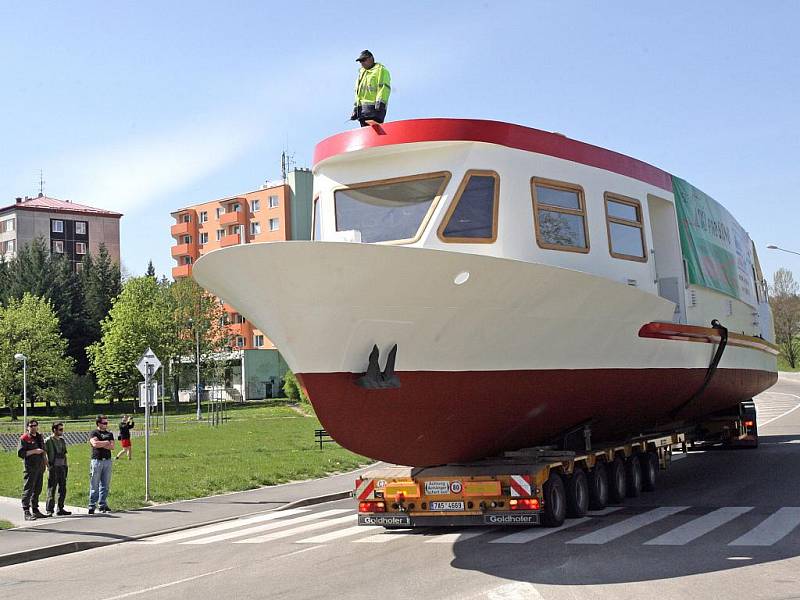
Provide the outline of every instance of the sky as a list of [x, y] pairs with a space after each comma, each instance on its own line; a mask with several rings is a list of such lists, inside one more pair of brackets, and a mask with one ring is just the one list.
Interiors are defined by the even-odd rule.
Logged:
[[800, 1], [692, 1], [652, 2], [620, 1], [426, 2], [407, 0], [401, 3], [221, 1], [101, 1], [51, 2], [10, 0], [0, 3], [0, 206], [11, 204], [16, 196], [37, 195], [41, 169], [46, 195], [125, 213], [121, 223], [122, 264], [127, 274], [142, 275], [151, 259], [159, 275], [171, 272], [170, 212], [184, 206], [257, 189], [267, 180], [279, 179], [281, 150], [293, 153], [297, 166], [309, 166], [316, 142], [348, 128], [359, 51], [367, 47], [390, 69], [393, 85], [388, 120], [436, 116], [495, 119], [553, 131], [638, 158], [687, 180], [726, 206], [753, 238], [766, 276], [784, 266], [800, 277], [800, 256], [766, 249], [768, 243], [800, 252], [800, 36]]

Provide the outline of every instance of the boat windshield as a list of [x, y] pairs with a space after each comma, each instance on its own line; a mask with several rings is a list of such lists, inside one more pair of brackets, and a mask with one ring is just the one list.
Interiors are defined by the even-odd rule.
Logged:
[[442, 192], [450, 175], [446, 173], [434, 173], [400, 179], [354, 185], [345, 189], [338, 190], [334, 193], [337, 231], [346, 231], [355, 230], [360, 232], [362, 242], [407, 241], [415, 239], [434, 202]]

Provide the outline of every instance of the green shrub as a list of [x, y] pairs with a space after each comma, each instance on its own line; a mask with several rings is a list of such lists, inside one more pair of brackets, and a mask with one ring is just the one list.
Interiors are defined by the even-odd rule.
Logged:
[[284, 383], [283, 390], [287, 398], [288, 398], [296, 402], [301, 402], [306, 404], [310, 404], [308, 397], [307, 397], [294, 374], [291, 370], [288, 369], [284, 377]]

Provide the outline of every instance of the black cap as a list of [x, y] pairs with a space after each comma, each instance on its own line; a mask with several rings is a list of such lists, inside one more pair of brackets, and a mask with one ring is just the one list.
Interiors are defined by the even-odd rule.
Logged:
[[360, 54], [356, 60], [356, 62], [360, 62], [368, 58], [374, 58], [373, 54], [368, 50], [364, 49]]

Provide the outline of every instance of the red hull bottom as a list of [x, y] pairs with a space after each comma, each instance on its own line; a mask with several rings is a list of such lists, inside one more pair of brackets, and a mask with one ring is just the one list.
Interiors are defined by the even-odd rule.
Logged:
[[[706, 369], [598, 369], [462, 372], [399, 372], [400, 389], [367, 390], [355, 385], [359, 375], [351, 373], [310, 373], [298, 375], [322, 424], [338, 443], [352, 451], [374, 459], [411, 466], [422, 466], [475, 460], [510, 450], [547, 443], [564, 431], [590, 420], [594, 441], [614, 439], [675, 424], [669, 414], [699, 389], [706, 374]], [[703, 396], [680, 413], [679, 420], [690, 422], [708, 414], [731, 407], [760, 393], [775, 383], [778, 375], [774, 372], [739, 369], [719, 369]]]

